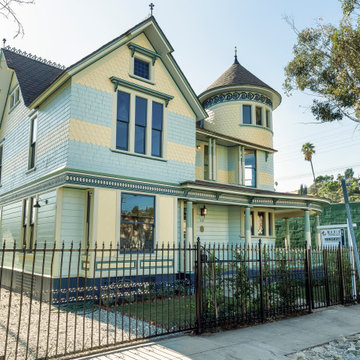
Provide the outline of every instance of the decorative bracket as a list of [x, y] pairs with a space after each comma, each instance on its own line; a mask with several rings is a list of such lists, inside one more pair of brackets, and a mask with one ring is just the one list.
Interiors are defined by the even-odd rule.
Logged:
[[128, 45], [128, 46], [131, 51], [131, 57], [133, 57], [135, 53], [136, 52], [140, 53], [149, 57], [152, 59], [152, 65], [154, 65], [157, 59], [157, 58], [161, 58], [159, 54], [155, 52], [138, 45], [132, 42], [131, 41]]
[[162, 99], [165, 103], [165, 107], [167, 107], [170, 100], [171, 100], [175, 97], [174, 96], [157, 91], [137, 84], [128, 81], [113, 76], [109, 78], [111, 79], [110, 80], [114, 85], [114, 92], [116, 92], [119, 86], [127, 87], [128, 88], [134, 90]]

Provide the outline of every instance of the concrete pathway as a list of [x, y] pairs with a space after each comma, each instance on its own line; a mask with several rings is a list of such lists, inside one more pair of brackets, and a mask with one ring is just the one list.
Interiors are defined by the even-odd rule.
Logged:
[[77, 359], [108, 360], [168, 360], [172, 359], [193, 360], [201, 359], [210, 360], [288, 360], [285, 356], [303, 349], [328, 342], [339, 337], [360, 333], [360, 305], [346, 307], [338, 306], [315, 312], [313, 314], [250, 327], [198, 336], [185, 335], [125, 348], [115, 351], [104, 352], [100, 355], [86, 356]]

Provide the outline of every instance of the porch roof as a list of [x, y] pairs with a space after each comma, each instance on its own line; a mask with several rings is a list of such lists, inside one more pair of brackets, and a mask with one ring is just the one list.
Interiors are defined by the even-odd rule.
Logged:
[[197, 139], [200, 140], [205, 140], [209, 138], [210, 137], [215, 138], [220, 141], [217, 142], [221, 145], [230, 146], [238, 145], [249, 146], [249, 147], [269, 152], [273, 153], [278, 151], [274, 149], [250, 142], [238, 139], [237, 138], [226, 135], [220, 134], [220, 133], [208, 130], [206, 129], [198, 128], [196, 129]]

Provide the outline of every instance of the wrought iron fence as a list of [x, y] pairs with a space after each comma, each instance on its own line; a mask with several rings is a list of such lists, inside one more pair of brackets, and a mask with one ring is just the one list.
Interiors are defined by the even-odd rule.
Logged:
[[195, 246], [184, 247], [165, 246], [148, 249], [128, 249], [117, 246], [85, 247], [35, 247], [31, 249], [3, 246], [0, 250], [0, 359], [45, 359], [113, 346], [162, 335], [191, 330], [199, 331], [218, 326], [232, 326], [257, 322], [301, 312], [310, 312], [315, 308], [354, 301], [359, 282], [355, 275], [351, 250], [342, 248], [322, 250], [310, 249], [278, 249], [262, 246], [261, 242], [253, 247], [201, 245], [199, 241]]
[[197, 286], [200, 287], [197, 316], [199, 329], [205, 329], [210, 327], [227, 326], [260, 322], [301, 312], [310, 312], [314, 309], [339, 304], [354, 302], [359, 294], [359, 284], [353, 264], [353, 253], [351, 249], [336, 248], [324, 249], [283, 249], [263, 246], [259, 240], [258, 245], [246, 248], [238, 246], [204, 246], [198, 248], [197, 281]]

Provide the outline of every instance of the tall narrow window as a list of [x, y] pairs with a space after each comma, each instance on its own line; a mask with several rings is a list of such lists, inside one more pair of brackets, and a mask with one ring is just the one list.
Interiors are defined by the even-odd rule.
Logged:
[[270, 111], [268, 110], [266, 110], [266, 127], [269, 128], [270, 128]]
[[272, 213], [269, 212], [268, 215], [268, 226], [269, 232], [268, 230], [268, 235], [271, 236], [273, 235], [273, 228]]
[[22, 222], [22, 245], [23, 247], [27, 245], [27, 230], [28, 212], [28, 199], [24, 199], [23, 202]]
[[121, 247], [143, 249], [149, 249], [153, 248], [154, 231], [155, 221], [155, 197], [153, 196], [123, 193], [121, 196], [121, 216], [120, 239], [120, 243]]
[[31, 121], [31, 127], [30, 132], [31, 130], [30, 139], [29, 159], [29, 163], [28, 168], [31, 169], [35, 167], [36, 148], [37, 134], [37, 117], [34, 117]]
[[264, 235], [266, 234], [265, 219], [265, 213], [263, 212], [258, 212], [257, 224], [258, 230], [258, 235]]
[[124, 92], [118, 91], [117, 108], [117, 113], [116, 136], [116, 148], [122, 150], [128, 150], [129, 125], [130, 109], [130, 94]]
[[152, 106], [152, 156], [154, 156], [161, 157], [162, 155], [162, 142], [163, 120], [163, 105], [159, 103], [153, 101]]
[[245, 186], [256, 187], [256, 152], [253, 150], [245, 150]]
[[251, 211], [250, 216], [250, 223], [251, 231], [251, 235], [255, 235], [254, 230], [254, 213], [255, 212]]
[[205, 145], [204, 148], [204, 178], [205, 180], [209, 180], [209, 149], [208, 145]]
[[0, 183], [1, 185], [2, 175], [3, 159], [3, 145], [0, 145]]
[[261, 127], [262, 123], [262, 108], [260, 107], [256, 107], [256, 125], [260, 125]]
[[135, 153], [145, 154], [145, 141], [146, 136], [147, 114], [147, 100], [140, 97], [136, 97], [135, 121]]
[[243, 105], [243, 123], [246, 124], [250, 124], [252, 123], [251, 110], [251, 106], [249, 105]]
[[34, 205], [36, 201], [35, 197], [31, 197], [33, 198], [30, 198], [30, 206], [29, 210], [30, 214], [29, 219], [29, 241], [28, 246], [29, 248], [33, 248], [35, 239], [34, 238], [35, 217], [35, 210]]

